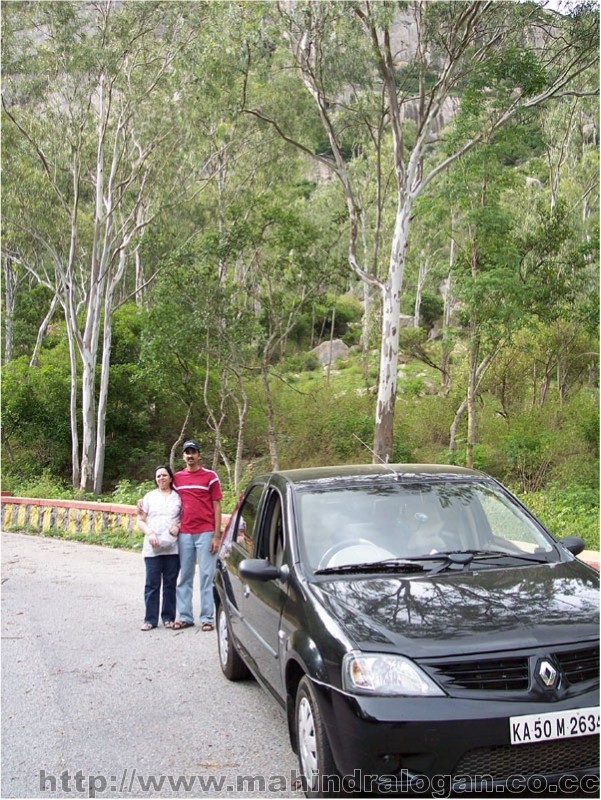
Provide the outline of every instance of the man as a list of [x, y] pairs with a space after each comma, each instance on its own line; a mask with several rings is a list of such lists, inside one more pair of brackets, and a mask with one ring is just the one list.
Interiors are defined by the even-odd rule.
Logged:
[[200, 583], [200, 623], [203, 631], [212, 631], [214, 627], [214, 606], [212, 584], [221, 537], [221, 505], [222, 493], [218, 475], [213, 471], [202, 467], [199, 446], [195, 440], [186, 440], [183, 446], [185, 468], [175, 473], [173, 484], [181, 499], [182, 507], [179, 542], [180, 572], [176, 596], [179, 619], [174, 625], [175, 630], [183, 629], [194, 625], [193, 604], [193, 588], [195, 569], [198, 563]]

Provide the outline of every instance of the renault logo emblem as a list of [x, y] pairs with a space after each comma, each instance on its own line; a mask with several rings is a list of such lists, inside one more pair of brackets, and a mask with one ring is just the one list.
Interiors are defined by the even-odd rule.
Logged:
[[556, 686], [558, 678], [558, 671], [549, 661], [545, 660], [540, 662], [538, 673], [542, 682], [546, 687], [551, 688]]

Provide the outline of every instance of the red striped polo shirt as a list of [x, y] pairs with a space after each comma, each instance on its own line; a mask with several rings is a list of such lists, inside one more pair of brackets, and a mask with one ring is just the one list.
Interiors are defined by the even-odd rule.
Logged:
[[195, 471], [191, 471], [185, 468], [175, 473], [173, 483], [174, 487], [178, 492], [182, 502], [182, 515], [180, 523], [180, 532], [185, 533], [202, 533], [215, 530], [215, 520], [213, 502], [222, 499], [222, 492], [218, 475], [213, 471], [202, 467]]

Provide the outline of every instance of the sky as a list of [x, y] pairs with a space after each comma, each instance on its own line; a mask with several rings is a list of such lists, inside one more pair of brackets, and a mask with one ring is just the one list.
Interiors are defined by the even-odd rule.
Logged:
[[538, 3], [546, 8], [562, 13], [566, 13], [571, 9], [581, 4], [584, 0], [537, 0]]

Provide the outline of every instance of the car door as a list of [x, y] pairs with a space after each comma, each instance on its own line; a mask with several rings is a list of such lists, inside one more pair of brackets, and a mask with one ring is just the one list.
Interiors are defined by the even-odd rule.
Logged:
[[[272, 692], [281, 700], [285, 696], [281, 672], [280, 622], [288, 593], [288, 582], [279, 578], [267, 581], [247, 580], [244, 584], [243, 613], [247, 638], [244, 644], [255, 663], [261, 678]], [[268, 487], [263, 499], [259, 529], [254, 544], [256, 558], [266, 559], [275, 566], [282, 566], [286, 558], [287, 542], [282, 498], [279, 491], [273, 487]]]
[[262, 503], [265, 486], [263, 481], [250, 486], [235, 512], [231, 522], [232, 530], [227, 532], [231, 538], [221, 559], [224, 570], [224, 584], [227, 607], [227, 615], [230, 622], [232, 633], [242, 646], [247, 649], [248, 636], [244, 622], [246, 588], [242, 583], [238, 572], [239, 564], [243, 559], [252, 557], [255, 551], [255, 542], [259, 533]]

